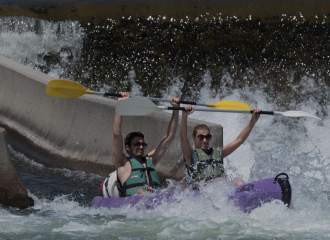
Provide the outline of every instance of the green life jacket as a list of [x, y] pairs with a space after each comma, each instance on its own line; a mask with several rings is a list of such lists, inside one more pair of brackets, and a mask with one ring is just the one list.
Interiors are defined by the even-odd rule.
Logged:
[[[188, 167], [186, 165], [189, 176], [193, 178], [195, 180], [201, 180], [205, 179], [206, 181], [215, 178], [220, 177], [224, 177], [224, 172], [223, 161], [222, 150], [220, 149], [214, 149], [212, 148], [208, 150], [208, 153], [206, 153], [201, 149], [194, 149], [192, 154], [191, 165], [192, 166]], [[196, 158], [197, 155], [197, 160]]]
[[[159, 190], [160, 188], [160, 182], [159, 178], [149, 157], [143, 157], [146, 162], [146, 168], [144, 168], [144, 167], [140, 162], [133, 158], [128, 158], [129, 163], [130, 162], [132, 169], [130, 176], [128, 178], [122, 187], [118, 178], [118, 188], [120, 193], [120, 197], [123, 197], [130, 196], [135, 193], [136, 193], [139, 188], [145, 189], [146, 190], [148, 186], [150, 186], [154, 189]], [[146, 177], [146, 170], [148, 175], [149, 181]]]

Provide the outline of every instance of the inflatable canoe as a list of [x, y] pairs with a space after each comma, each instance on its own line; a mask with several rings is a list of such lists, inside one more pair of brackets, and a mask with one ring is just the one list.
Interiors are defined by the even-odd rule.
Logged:
[[[264, 203], [270, 202], [277, 199], [282, 201], [288, 206], [290, 206], [291, 200], [291, 186], [289, 182], [289, 176], [285, 173], [280, 173], [275, 178], [271, 178], [236, 186], [234, 192], [228, 196], [228, 200], [233, 202], [238, 208], [244, 212], [250, 212], [254, 209], [261, 206]], [[120, 198], [105, 198], [98, 196], [93, 199], [91, 206], [95, 208], [103, 207], [108, 208], [117, 208], [129, 205], [134, 206], [142, 201], [144, 207], [148, 209], [153, 208], [164, 201], [169, 202], [175, 202], [174, 196], [170, 194], [160, 194], [162, 195], [144, 196], [138, 195]], [[199, 191], [194, 191], [193, 196], [200, 195]]]

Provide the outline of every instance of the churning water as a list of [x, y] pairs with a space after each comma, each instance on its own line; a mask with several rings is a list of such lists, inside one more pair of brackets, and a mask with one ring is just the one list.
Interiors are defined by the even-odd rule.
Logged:
[[[302, 23], [298, 26], [291, 16], [287, 16], [282, 24], [286, 27], [255, 23], [238, 25], [234, 20], [224, 20], [206, 18], [195, 20], [195, 25], [184, 21], [166, 25], [154, 24], [158, 19], [131, 23], [128, 19], [120, 28], [109, 19], [108, 25], [92, 26], [82, 26], [77, 22], [68, 21], [55, 23], [27, 18], [0, 18], [0, 54], [30, 66], [58, 78], [66, 78], [78, 81], [88, 87], [110, 90], [128, 90], [136, 94], [167, 98], [173, 96], [204, 102], [214, 103], [225, 99], [246, 102], [252, 107], [276, 111], [301, 110], [320, 116], [323, 120], [269, 116], [261, 116], [247, 141], [234, 153], [224, 160], [227, 174], [234, 176], [240, 175], [247, 182], [272, 177], [281, 172], [285, 172], [289, 175], [293, 193], [293, 207], [288, 209], [280, 202], [268, 203], [248, 214], [244, 213], [227, 203], [225, 185], [210, 185], [201, 190], [210, 197], [200, 196], [192, 201], [188, 193], [177, 193], [179, 201], [170, 205], [165, 203], [151, 210], [139, 210], [129, 207], [117, 209], [90, 209], [89, 202], [99, 193], [97, 189], [102, 179], [100, 176], [60, 169], [46, 168], [12, 149], [11, 155], [21, 179], [36, 203], [34, 207], [23, 211], [1, 207], [0, 226], [0, 238], [5, 239], [329, 239], [330, 209], [329, 203], [330, 161], [329, 143], [330, 139], [329, 96], [328, 56], [324, 48], [312, 48], [327, 41], [327, 35], [315, 35], [313, 30], [326, 33], [329, 25]], [[248, 123], [251, 115], [239, 114], [195, 112], [189, 117], [221, 124], [224, 128], [224, 145], [234, 140]], [[238, 39], [242, 45], [231, 45], [229, 40], [213, 55], [201, 50], [202, 45], [210, 46], [224, 27], [229, 25], [233, 35], [239, 38], [238, 30], [258, 29], [261, 24], [263, 34], [251, 31], [251, 38]], [[253, 37], [257, 34], [263, 39], [259, 55]], [[206, 39], [210, 29], [216, 35], [215, 39], [201, 40], [202, 36]], [[120, 32], [124, 27], [129, 28], [129, 24], [134, 25], [134, 31]], [[156, 49], [158, 39], [162, 39], [165, 48]], [[189, 40], [186, 47], [180, 43], [182, 36]], [[296, 36], [294, 44], [286, 36], [291, 34]], [[267, 47], [272, 51], [277, 48], [278, 52], [269, 54]], [[145, 34], [140, 34], [140, 29], [145, 29]], [[313, 35], [313, 41], [307, 40]], [[147, 29], [154, 29], [152, 34]], [[116, 34], [122, 35], [122, 40]]]

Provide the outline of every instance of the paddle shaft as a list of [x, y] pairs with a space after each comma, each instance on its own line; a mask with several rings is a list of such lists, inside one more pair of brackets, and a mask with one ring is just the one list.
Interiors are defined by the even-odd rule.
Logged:
[[[255, 111], [251, 110], [239, 110], [221, 109], [212, 109], [196, 108], [195, 111], [200, 111], [217, 112], [221, 112], [238, 113], [252, 113]], [[184, 112], [185, 108], [183, 107], [174, 107], [158, 106], [159, 108], [167, 110], [183, 110]], [[257, 114], [263, 114], [272, 115], [277, 114], [273, 112], [275, 111], [262, 111]]]
[[[170, 100], [168, 99], [156, 98], [150, 97], [138, 96], [134, 96], [132, 95], [129, 97], [134, 98], [145, 98], [154, 101], [166, 102], [170, 102]], [[105, 96], [122, 97], [122, 95], [121, 94], [105, 92], [98, 92], [94, 91], [94, 94], [97, 95]], [[179, 101], [179, 103], [186, 104], [202, 106], [206, 106], [208, 104], [203, 103], [187, 101]]]

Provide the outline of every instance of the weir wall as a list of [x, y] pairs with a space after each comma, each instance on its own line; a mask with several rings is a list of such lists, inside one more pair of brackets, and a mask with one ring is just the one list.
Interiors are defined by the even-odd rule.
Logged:
[[34, 205], [34, 200], [30, 197], [28, 197], [28, 192], [24, 186], [19, 178], [15, 169], [13, 163], [10, 159], [9, 153], [6, 140], [6, 132], [4, 128], [0, 128], [0, 166], [1, 164], [0, 173], [0, 204], [7, 206], [16, 207], [21, 208], [21, 209], [30, 207]]
[[[104, 176], [114, 169], [112, 152], [113, 144], [112, 129], [116, 100], [103, 97], [88, 95], [73, 99], [57, 98], [47, 96], [45, 92], [47, 83], [54, 78], [45, 74], [1, 56], [0, 57], [0, 125], [6, 128], [10, 136], [8, 141], [15, 148], [37, 161], [48, 166], [62, 167], [74, 170], [80, 170], [94, 173]], [[123, 117], [122, 131], [124, 137], [131, 131], [141, 131], [145, 136], [145, 140], [148, 144], [147, 152], [156, 147], [163, 136], [172, 114], [165, 112], [158, 112], [149, 116], [137, 117]], [[156, 167], [162, 181], [168, 178], [179, 180], [184, 176], [184, 167], [181, 157], [182, 156], [179, 133], [180, 118], [176, 136], [165, 156]], [[211, 129], [214, 146], [222, 146], [222, 126], [206, 122], [194, 120], [190, 118], [188, 122], [188, 132], [191, 133], [194, 126], [199, 123], [206, 123]]]

